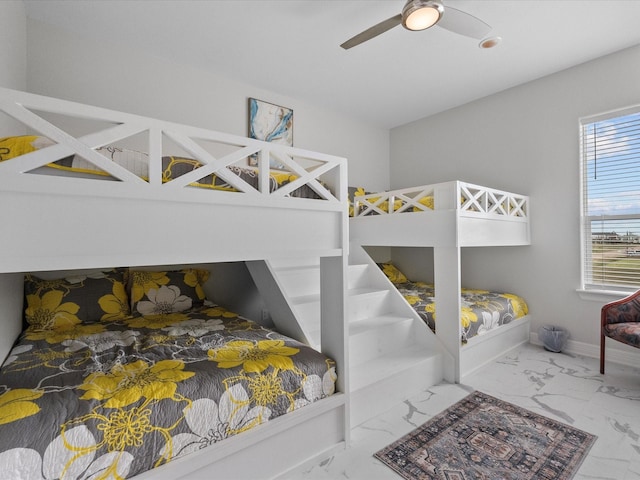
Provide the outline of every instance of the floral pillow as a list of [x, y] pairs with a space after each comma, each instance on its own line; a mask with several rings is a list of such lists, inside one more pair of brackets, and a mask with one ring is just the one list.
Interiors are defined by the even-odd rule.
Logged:
[[378, 263], [378, 265], [393, 284], [407, 283], [408, 281], [407, 277], [396, 267], [391, 263]]
[[209, 276], [209, 271], [189, 268], [177, 271], [152, 271], [130, 270], [130, 290], [131, 310], [134, 315], [160, 315], [180, 312], [202, 306], [206, 298], [203, 287]]
[[34, 329], [43, 330], [69, 329], [81, 323], [92, 323], [122, 319], [130, 315], [130, 309], [128, 296], [126, 292], [126, 271], [118, 269], [85, 275], [80, 275], [51, 280], [42, 279], [30, 274], [25, 275], [24, 286], [26, 305], [24, 314], [26, 322]]

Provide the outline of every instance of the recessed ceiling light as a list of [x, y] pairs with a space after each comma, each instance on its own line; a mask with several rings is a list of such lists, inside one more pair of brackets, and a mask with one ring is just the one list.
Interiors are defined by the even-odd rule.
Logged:
[[494, 47], [501, 43], [502, 39], [500, 36], [495, 36], [493, 37], [489, 37], [482, 40], [480, 42], [478, 46], [483, 49], [489, 49]]

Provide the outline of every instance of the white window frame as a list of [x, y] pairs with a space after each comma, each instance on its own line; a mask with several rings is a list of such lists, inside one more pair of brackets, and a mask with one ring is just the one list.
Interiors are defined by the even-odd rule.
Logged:
[[[587, 262], [591, 262], [591, 246], [592, 238], [590, 220], [587, 215], [586, 194], [586, 175], [585, 150], [584, 125], [633, 114], [640, 113], [640, 104], [586, 117], [579, 118], [579, 135], [580, 153], [579, 157], [580, 169], [580, 186], [579, 190], [580, 210], [580, 250], [581, 286], [578, 291], [582, 298], [599, 301], [613, 297], [623, 296], [640, 289], [640, 283], [636, 287], [616, 286], [609, 286], [593, 283], [587, 271]], [[621, 219], [621, 216], [612, 215], [610, 219]], [[637, 216], [640, 218], [640, 211]]]

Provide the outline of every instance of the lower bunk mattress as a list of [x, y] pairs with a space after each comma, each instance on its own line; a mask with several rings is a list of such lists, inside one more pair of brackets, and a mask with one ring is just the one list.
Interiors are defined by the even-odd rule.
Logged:
[[[523, 298], [514, 294], [477, 289], [461, 288], [461, 343], [465, 343], [473, 337], [489, 332], [523, 317], [528, 314], [528, 305]], [[402, 295], [435, 334], [436, 329], [435, 300], [435, 285], [427, 283], [411, 281], [391, 263], [378, 264], [380, 267]]]
[[[245, 431], [332, 394], [337, 380], [334, 361], [303, 344], [212, 304], [176, 313], [129, 317], [113, 321], [74, 325], [72, 329], [44, 330], [30, 326], [25, 330], [0, 371], [0, 466], [2, 479], [61, 478], [128, 478]], [[66, 304], [44, 294], [42, 302], [57, 303], [55, 311], [64, 315], [74, 311]]]

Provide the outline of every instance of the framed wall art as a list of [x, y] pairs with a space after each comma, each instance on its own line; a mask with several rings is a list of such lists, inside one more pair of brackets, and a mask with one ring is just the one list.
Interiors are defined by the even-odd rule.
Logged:
[[[289, 146], [293, 146], [293, 109], [280, 106], [253, 98], [249, 98], [249, 137], [260, 140], [282, 144]], [[270, 160], [270, 168], [279, 169], [286, 167], [272, 158]], [[257, 166], [257, 157], [253, 156], [249, 158], [249, 165]]]

